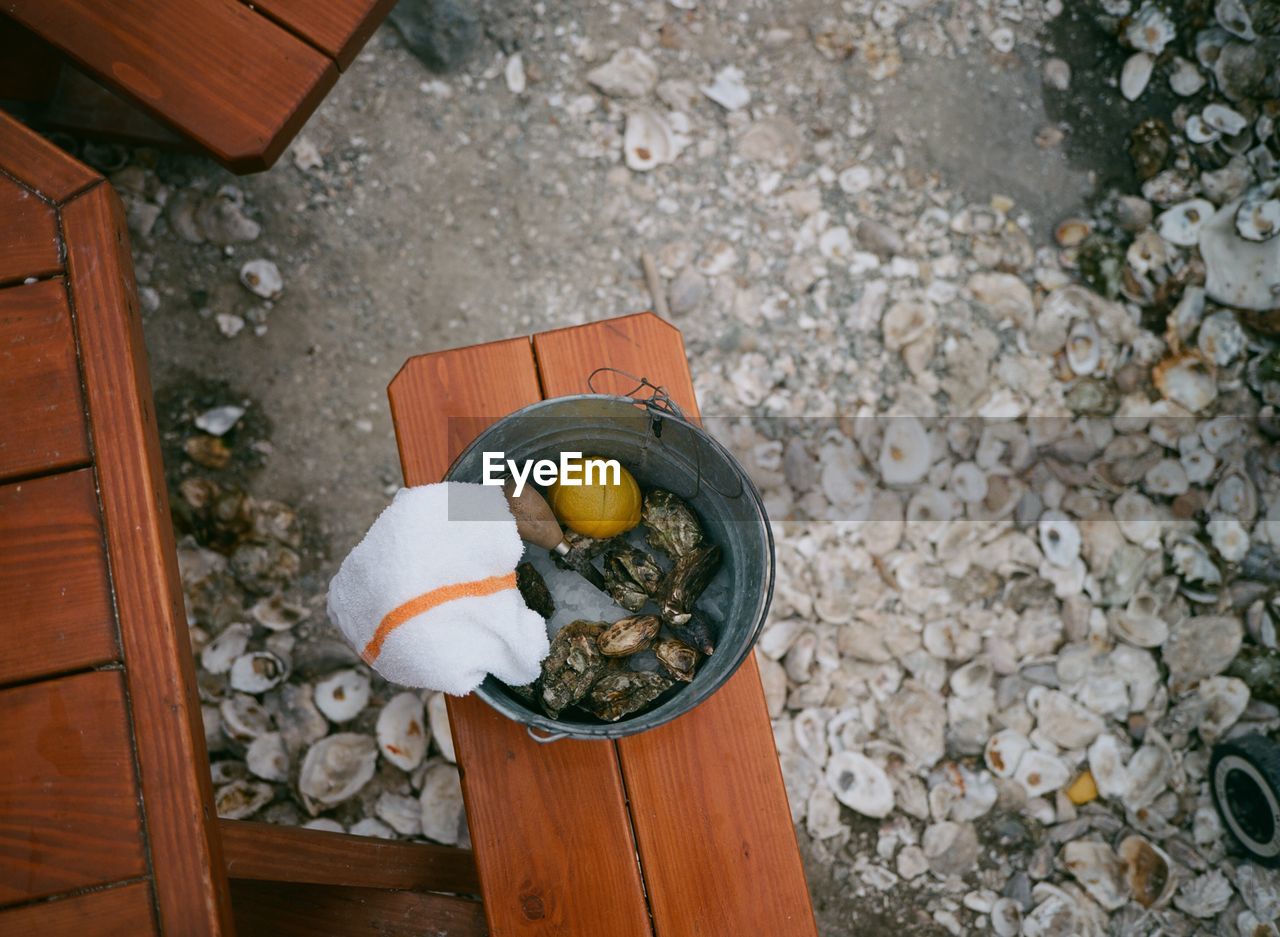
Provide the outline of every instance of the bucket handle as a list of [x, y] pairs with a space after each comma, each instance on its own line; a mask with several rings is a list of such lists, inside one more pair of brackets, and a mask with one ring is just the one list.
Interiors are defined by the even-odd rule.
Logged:
[[[594, 387], [594, 380], [600, 373], [611, 372], [636, 383], [634, 388], [620, 395], [632, 398], [646, 405], [648, 409], [662, 411], [672, 414], [687, 422], [687, 418], [682, 410], [670, 396], [664, 387], [652, 383], [645, 377], [639, 377], [609, 366], [595, 368], [587, 377], [587, 387], [593, 393], [603, 393]], [[647, 389], [649, 393], [645, 397], [640, 394]]]
[[535, 731], [535, 727], [531, 725], [527, 727], [527, 733], [531, 739], [541, 744], [545, 744], [557, 741], [568, 737], [568, 733], [558, 732], [549, 732], [545, 735], [540, 735]]
[[[662, 414], [671, 414], [686, 423], [690, 423], [689, 419], [663, 386], [654, 384], [645, 377], [639, 377], [610, 366], [603, 366], [595, 369], [587, 376], [587, 387], [593, 393], [602, 393], [594, 387], [594, 379], [601, 373], [610, 372], [635, 382], [635, 386], [629, 391], [621, 395], [644, 405], [651, 417], [651, 432], [661, 442]], [[701, 447], [695, 444], [694, 454], [696, 465], [695, 491], [690, 495], [685, 496], [688, 501], [698, 497], [703, 483], [701, 459]], [[708, 481], [708, 485], [719, 494], [730, 499], [742, 497], [743, 489], [740, 478], [737, 491], [725, 491]], [[647, 389], [648, 395], [641, 395]]]

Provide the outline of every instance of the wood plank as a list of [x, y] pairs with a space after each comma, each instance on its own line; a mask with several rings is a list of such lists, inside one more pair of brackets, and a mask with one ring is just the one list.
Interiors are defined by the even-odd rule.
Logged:
[[[754, 655], [750, 656], [718, 692], [692, 712], [665, 725], [617, 742], [657, 935], [816, 935], [816, 928]], [[697, 407], [680, 332], [657, 316], [648, 313], [539, 334], [533, 340], [544, 391], [548, 397], [587, 391], [586, 378], [596, 367], [611, 366], [662, 385], [691, 418], [697, 419]], [[604, 375], [595, 385], [610, 392], [626, 392], [625, 379]]]
[[365, 937], [442, 937], [483, 937], [486, 933], [483, 912], [478, 902], [452, 896], [402, 891], [312, 885], [233, 881], [231, 885], [236, 930], [239, 937]]
[[109, 186], [98, 186], [65, 206], [62, 214], [70, 278], [109, 558], [133, 716], [137, 727], [136, 745], [161, 926], [163, 932], [193, 937], [231, 932], [230, 911], [214, 812], [208, 762], [159, 449], [157, 428], [122, 206]]
[[225, 820], [219, 821], [227, 877], [234, 880], [254, 880], [472, 894], [479, 894], [480, 888], [472, 853], [468, 850], [418, 843], [414, 844], [258, 822]]
[[[651, 933], [615, 750], [611, 742], [562, 741], [544, 746], [531, 740], [522, 726], [498, 714], [474, 696], [448, 698], [448, 707], [489, 930], [494, 935], [609, 935], [615, 937], [645, 937]], [[411, 358], [388, 388], [406, 485], [438, 481], [452, 460], [483, 425], [542, 397], [528, 340], [516, 339]]]
[[8, 178], [0, 176], [0, 285], [22, 281], [27, 278], [51, 276], [61, 270], [61, 255], [55, 208], [35, 194]]
[[105, 671], [76, 675], [0, 691], [0, 760], [5, 766], [0, 775], [0, 905], [139, 876], [147, 871], [123, 684], [120, 673]]
[[72, 324], [63, 280], [59, 279], [0, 289], [0, 480], [86, 464], [90, 457]]
[[54, 203], [61, 203], [76, 193], [100, 181], [100, 176], [52, 143], [32, 131], [0, 110], [0, 169], [8, 173], [28, 187]]
[[91, 468], [0, 487], [0, 682], [8, 683], [111, 662], [119, 657], [96, 489]]
[[368, 39], [389, 12], [396, 0], [330, 0], [322, 5], [310, 0], [253, 0], [254, 7], [307, 41], [336, 61], [340, 70], [348, 68]]
[[0, 912], [0, 934], [32, 934], [41, 937], [149, 937], [156, 934], [152, 899], [146, 882], [135, 882], [130, 884], [16, 908]]
[[5, 12], [50, 42], [94, 76], [206, 148], [220, 162], [238, 172], [258, 171], [270, 167], [337, 79], [337, 67], [326, 56], [235, 0], [96, 0], [7, 0]]

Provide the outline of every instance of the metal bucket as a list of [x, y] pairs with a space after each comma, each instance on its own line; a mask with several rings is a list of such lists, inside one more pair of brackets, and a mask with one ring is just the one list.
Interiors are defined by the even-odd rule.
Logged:
[[566, 737], [585, 739], [619, 738], [662, 725], [693, 709], [726, 682], [750, 652], [766, 618], [774, 583], [774, 544], [758, 490], [732, 455], [703, 430], [686, 421], [662, 394], [650, 400], [595, 394], [554, 398], [525, 407], [489, 426], [463, 451], [446, 474], [448, 480], [479, 482], [483, 476], [483, 453], [504, 452], [507, 459], [557, 459], [562, 450], [618, 459], [635, 477], [643, 489], [658, 487], [684, 497], [695, 511], [707, 537], [723, 549], [722, 567], [717, 576], [728, 575], [729, 607], [720, 611], [714, 653], [703, 661], [691, 683], [677, 683], [644, 712], [611, 724], [596, 720], [553, 719], [528, 705], [490, 675], [476, 691], [477, 695], [500, 713], [529, 727], [530, 735], [541, 742]]

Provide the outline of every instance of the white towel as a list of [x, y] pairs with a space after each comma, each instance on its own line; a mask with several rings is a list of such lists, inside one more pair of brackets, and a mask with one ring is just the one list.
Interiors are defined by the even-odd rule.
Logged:
[[524, 548], [500, 487], [448, 482], [402, 489], [344, 561], [329, 586], [328, 615], [366, 661], [387, 680], [405, 686], [429, 688], [456, 695], [470, 693], [490, 674], [513, 686], [534, 681], [549, 650], [545, 619], [528, 609], [516, 587], [514, 571]]

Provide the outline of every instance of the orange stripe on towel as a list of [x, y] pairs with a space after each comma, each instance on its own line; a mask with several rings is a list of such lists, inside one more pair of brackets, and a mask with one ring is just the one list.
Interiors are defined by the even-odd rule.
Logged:
[[516, 572], [510, 574], [439, 587], [409, 600], [387, 614], [380, 623], [373, 637], [360, 655], [371, 666], [379, 655], [385, 641], [394, 630], [409, 620], [446, 602], [467, 597], [480, 597], [515, 588], [517, 583]]

